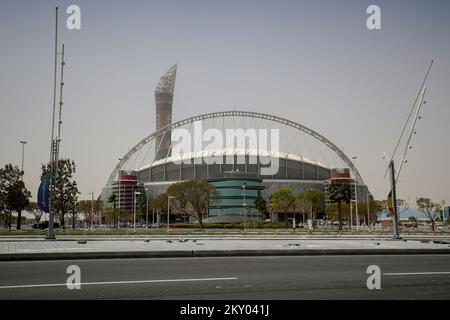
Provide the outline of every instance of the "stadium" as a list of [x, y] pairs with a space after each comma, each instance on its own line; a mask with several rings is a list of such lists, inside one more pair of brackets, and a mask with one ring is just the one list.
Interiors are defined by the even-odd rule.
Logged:
[[[110, 206], [108, 200], [111, 194], [115, 194], [120, 208], [133, 212], [139, 198], [151, 199], [166, 191], [171, 184], [182, 181], [200, 179], [207, 181], [216, 188], [220, 196], [220, 200], [210, 204], [207, 219], [216, 222], [243, 221], [248, 212], [251, 216], [255, 211], [253, 200], [260, 195], [267, 201], [272, 192], [281, 187], [290, 188], [296, 194], [315, 188], [324, 191], [336, 168], [347, 170], [350, 179], [358, 202], [365, 202], [369, 194], [366, 185], [349, 157], [332, 142], [317, 132], [296, 122], [273, 115], [254, 112], [234, 110], [197, 115], [180, 121], [172, 122], [172, 112], [177, 66], [173, 65], [161, 78], [155, 90], [156, 131], [141, 140], [122, 157], [113, 170], [101, 194], [101, 199], [106, 206]], [[157, 213], [158, 222], [164, 221], [165, 217]]]

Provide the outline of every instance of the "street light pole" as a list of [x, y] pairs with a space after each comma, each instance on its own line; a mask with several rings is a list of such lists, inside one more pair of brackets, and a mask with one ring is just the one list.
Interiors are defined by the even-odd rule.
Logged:
[[352, 231], [353, 225], [353, 210], [352, 205], [353, 201], [354, 200], [350, 199], [350, 228]]
[[133, 231], [136, 232], [136, 211], [137, 199], [137, 195], [139, 195], [142, 193], [135, 191], [134, 196], [135, 194], [134, 201], [134, 212], [133, 227]]
[[[24, 172], [24, 156], [25, 148], [25, 144], [27, 144], [27, 142], [25, 141], [20, 141], [20, 142], [22, 145], [22, 156], [21, 171]], [[22, 178], [23, 180], [23, 176], [22, 174]]]
[[446, 201], [444, 200], [443, 199], [441, 203], [442, 205], [442, 220], [443, 226], [446, 226], [447, 222], [446, 224], [445, 210], [445, 207]]
[[246, 183], [244, 182], [243, 186], [242, 184], [243, 194], [243, 201], [244, 217], [244, 232], [246, 228]]
[[146, 188], [145, 187], [146, 195], [146, 229], [148, 229], [148, 206], [149, 202], [148, 195], [148, 190], [150, 189]]
[[[118, 177], [118, 184], [119, 192], [118, 190], [119, 197], [118, 204], [119, 208], [118, 221], [118, 229], [120, 229], [120, 219], [121, 201], [121, 177], [120, 170], [119, 168]], [[123, 159], [122, 158], [118, 158], [119, 162]]]
[[167, 218], [167, 231], [169, 231], [170, 225], [170, 200], [176, 198], [172, 196], [168, 196], [168, 203]]
[[358, 198], [357, 183], [356, 176], [355, 179], [355, 203], [356, 211], [356, 215], [357, 231], [359, 228], [359, 223], [360, 225], [359, 221], [358, 206]]
[[[357, 229], [359, 229], [359, 222], [358, 205], [358, 196], [357, 185], [357, 181], [356, 174], [354, 174], [355, 192], [355, 199], [356, 215], [356, 219]], [[357, 158], [359, 157], [356, 156], [352, 157], [352, 159], [353, 160], [359, 159]]]
[[[152, 206], [152, 227], [154, 226], [155, 222], [155, 210], [153, 204]], [[152, 193], [152, 202], [153, 200], [153, 191]]]
[[91, 214], [90, 225], [90, 229], [92, 229], [92, 221], [94, 213], [92, 212], [94, 212], [94, 208], [92, 207], [94, 207], [93, 202], [94, 196], [94, 192], [89, 192], [91, 193], [87, 193], [91, 195]]
[[367, 193], [367, 208], [368, 222], [368, 226], [370, 229], [370, 210], [369, 201], [369, 197], [370, 193], [368, 191]]

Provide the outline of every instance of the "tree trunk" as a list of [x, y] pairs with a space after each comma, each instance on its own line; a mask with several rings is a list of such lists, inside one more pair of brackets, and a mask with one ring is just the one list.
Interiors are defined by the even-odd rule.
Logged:
[[203, 219], [201, 218], [203, 218], [201, 213], [197, 215], [198, 220], [200, 228], [202, 229], [204, 228], [203, 223]]
[[8, 215], [8, 228], [10, 232], [11, 230], [11, 225], [12, 215], [11, 210]]
[[76, 216], [74, 213], [72, 216], [72, 229], [75, 229], [76, 225]]
[[21, 230], [21, 210], [18, 210], [17, 212], [18, 214], [16, 228], [16, 230]]
[[339, 231], [342, 231], [342, 226], [341, 211], [341, 203], [339, 200], [338, 205], [338, 215], [339, 227]]
[[435, 223], [434, 219], [431, 219], [431, 230], [434, 231], [435, 231]]
[[63, 213], [60, 214], [60, 218], [61, 224], [63, 229], [65, 230], [65, 214]]

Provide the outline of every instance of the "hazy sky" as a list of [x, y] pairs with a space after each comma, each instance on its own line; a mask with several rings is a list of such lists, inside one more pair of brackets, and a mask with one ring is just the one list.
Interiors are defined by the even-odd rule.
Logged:
[[[73, 158], [77, 164], [76, 177], [84, 200], [92, 190], [98, 195], [119, 158], [142, 138], [154, 130], [154, 89], [161, 75], [174, 63], [179, 65], [174, 103], [174, 120], [206, 112], [228, 110], [234, 108], [275, 114], [301, 123], [319, 132], [343, 148], [349, 156], [358, 155], [357, 167], [376, 198], [386, 197], [390, 182], [383, 178], [386, 162], [380, 158], [383, 152], [391, 153], [430, 60], [436, 59], [428, 84], [427, 99], [408, 160], [398, 187], [399, 196], [413, 200], [419, 196], [429, 196], [435, 201], [450, 200], [450, 129], [450, 1], [360, 1], [192, 1], [38, 1], [0, 1], [0, 166], [11, 162], [20, 166], [21, 156], [20, 140], [26, 139], [25, 180], [35, 199], [40, 175], [40, 163], [48, 161], [51, 123], [53, 67], [54, 6], [59, 5], [61, 13], [61, 37], [66, 47], [66, 68], [61, 156]], [[65, 8], [71, 4], [80, 5], [82, 14], [81, 31], [65, 29]], [[368, 30], [366, 8], [373, 3], [381, 7], [382, 30]]]

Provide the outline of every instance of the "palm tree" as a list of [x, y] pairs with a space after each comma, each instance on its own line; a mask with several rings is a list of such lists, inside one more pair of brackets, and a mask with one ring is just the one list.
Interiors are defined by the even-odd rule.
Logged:
[[116, 209], [116, 196], [115, 194], [111, 194], [108, 199], [108, 203], [112, 203], [113, 204], [113, 208]]
[[331, 202], [339, 204], [338, 205], [338, 214], [339, 226], [339, 230], [342, 231], [341, 205], [342, 202], [348, 203], [351, 199], [351, 189], [350, 184], [341, 182], [332, 182], [329, 187], [329, 197], [331, 201]]
[[117, 221], [117, 227], [119, 227], [119, 218], [120, 212], [117, 212], [116, 205], [116, 196], [115, 194], [111, 194], [108, 199], [108, 203], [112, 203], [113, 205], [113, 209], [112, 214], [110, 214], [113, 218], [113, 224], [116, 225], [116, 219]]

